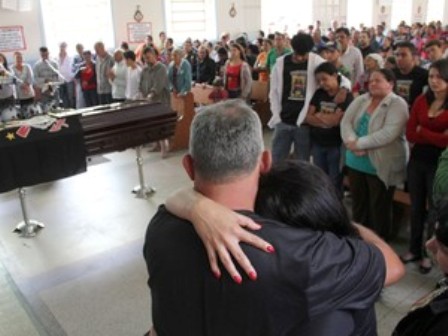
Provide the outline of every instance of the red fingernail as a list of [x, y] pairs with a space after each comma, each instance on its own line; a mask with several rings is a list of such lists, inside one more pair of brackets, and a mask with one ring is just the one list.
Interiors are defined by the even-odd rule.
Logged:
[[219, 272], [213, 272], [214, 277], [218, 280], [221, 278], [221, 273]]
[[241, 284], [242, 283], [242, 279], [241, 276], [236, 275], [232, 277], [234, 278], [233, 279], [237, 284]]
[[272, 245], [268, 245], [266, 249], [267, 251], [267, 252], [271, 253], [275, 253], [275, 249]]
[[257, 279], [257, 273], [253, 271], [249, 273], [249, 278], [254, 281]]

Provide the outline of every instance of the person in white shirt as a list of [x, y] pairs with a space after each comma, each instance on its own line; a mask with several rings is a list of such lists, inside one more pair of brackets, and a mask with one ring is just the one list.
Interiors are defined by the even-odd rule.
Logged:
[[75, 100], [73, 74], [73, 62], [71, 57], [67, 53], [67, 42], [62, 42], [59, 46], [60, 51], [57, 59], [59, 70], [63, 78], [64, 82], [60, 87], [60, 97], [62, 101], [64, 108], [75, 108]]
[[340, 46], [341, 52], [341, 60], [344, 66], [347, 68], [351, 75], [351, 81], [353, 85], [360, 81], [362, 76], [364, 72], [364, 68], [363, 57], [361, 51], [357, 48], [350, 44], [350, 32], [347, 28], [341, 27], [336, 30], [336, 40]]
[[136, 60], [136, 54], [132, 51], [125, 51], [124, 56], [127, 67], [126, 81], [126, 85], [125, 96], [127, 100], [135, 100], [141, 98], [140, 90], [139, 90], [141, 78], [141, 72], [142, 72], [141, 68], [137, 65]]
[[114, 57], [115, 63], [111, 70], [109, 74], [109, 80], [112, 86], [112, 98], [114, 102], [123, 102], [126, 98], [126, 87], [127, 69], [127, 65], [124, 59], [124, 55], [123, 50], [117, 49], [114, 53]]
[[17, 82], [16, 87], [17, 99], [22, 107], [28, 105], [33, 104], [35, 95], [33, 86], [34, 76], [32, 69], [28, 64], [23, 63], [23, 55], [19, 52], [15, 52], [14, 55], [15, 63], [10, 67], [15, 76], [23, 82]]
[[48, 48], [43, 46], [39, 49], [40, 53], [41, 59], [36, 62], [33, 68], [36, 99], [43, 107], [44, 113], [55, 107], [59, 107], [59, 87], [55, 83], [59, 82], [60, 78], [58, 68], [58, 64], [54, 61], [49, 59], [49, 53]]

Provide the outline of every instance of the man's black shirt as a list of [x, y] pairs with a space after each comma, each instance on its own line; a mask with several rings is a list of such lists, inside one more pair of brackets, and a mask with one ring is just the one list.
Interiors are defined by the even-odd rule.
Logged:
[[376, 52], [372, 47], [371, 45], [368, 46], [364, 48], [360, 47], [359, 46], [359, 50], [360, 50], [363, 57], [363, 59], [365, 59], [367, 55], [372, 54], [370, 53], [374, 53]]
[[[442, 287], [429, 294], [423, 301], [422, 306], [412, 311], [399, 322], [393, 333], [393, 336], [439, 336], [446, 335], [448, 331], [448, 283]], [[424, 303], [425, 299], [430, 300], [430, 301], [425, 304]], [[431, 296], [435, 297], [431, 300]]]
[[411, 108], [416, 98], [423, 93], [424, 87], [428, 85], [428, 71], [420, 67], [415, 66], [409, 74], [402, 74], [398, 68], [396, 68], [393, 70], [396, 77], [396, 83], [395, 92], [400, 96], [405, 99], [409, 106], [409, 110]]
[[[340, 104], [336, 104], [334, 101], [335, 96], [331, 96], [324, 90], [320, 87], [314, 94], [311, 100], [310, 105], [316, 107], [316, 112], [329, 113], [335, 113], [337, 109], [341, 109], [344, 113], [348, 107], [353, 100], [353, 95], [349, 92], [347, 93], [346, 100]], [[313, 142], [321, 146], [340, 146], [342, 142], [340, 131], [340, 125], [335, 127], [328, 128], [316, 127], [311, 127], [311, 133], [310, 133], [312, 142]]]
[[[147, 264], [152, 298], [152, 310], [155, 329], [160, 336], [190, 335], [195, 336], [209, 335], [213, 336], [314, 335], [324, 336], [331, 335], [375, 335], [376, 325], [373, 309], [373, 305], [381, 290], [385, 277], [385, 261], [380, 251], [358, 239], [339, 238], [333, 234], [295, 228], [276, 222], [264, 219], [250, 212], [241, 212], [262, 225], [262, 229], [255, 233], [273, 244], [276, 250], [273, 255], [242, 244], [243, 249], [258, 272], [258, 280], [252, 281], [245, 276], [241, 285], [236, 284], [223, 269], [223, 277], [219, 280], [215, 279], [210, 270], [205, 248], [190, 223], [171, 214], [162, 206], [152, 220], [147, 230], [144, 249], [144, 256]], [[340, 321], [335, 327], [328, 324], [336, 319]]]
[[211, 58], [207, 56], [201, 63], [198, 59], [197, 68], [196, 81], [197, 83], [201, 83], [212, 84], [215, 78], [216, 64]]
[[293, 55], [289, 54], [284, 57], [283, 84], [282, 109], [280, 115], [282, 122], [291, 125], [296, 125], [298, 117], [305, 103], [307, 82], [307, 73], [308, 61], [300, 63], [295, 63], [292, 59]]

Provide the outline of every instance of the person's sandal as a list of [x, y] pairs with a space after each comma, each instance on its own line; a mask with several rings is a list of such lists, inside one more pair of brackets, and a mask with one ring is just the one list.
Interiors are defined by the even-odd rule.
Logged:
[[432, 267], [432, 263], [431, 259], [427, 258], [424, 258], [420, 264], [419, 266], [419, 270], [421, 274], [427, 274], [431, 271]]
[[401, 260], [403, 264], [407, 264], [413, 262], [415, 262], [421, 259], [421, 257], [414, 255], [411, 253], [409, 252], [404, 255], [400, 256], [400, 260]]

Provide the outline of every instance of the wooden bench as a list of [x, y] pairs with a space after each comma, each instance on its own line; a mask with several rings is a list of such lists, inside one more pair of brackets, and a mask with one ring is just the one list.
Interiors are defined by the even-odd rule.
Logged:
[[252, 107], [258, 114], [261, 120], [263, 126], [267, 126], [268, 121], [270, 120], [271, 116], [268, 91], [269, 89], [269, 82], [252, 81], [252, 89], [250, 98], [252, 102]]
[[189, 145], [189, 139], [190, 127], [195, 113], [194, 106], [194, 99], [193, 95], [190, 91], [186, 96], [180, 97], [175, 97], [173, 93], [171, 96], [171, 106], [172, 110], [176, 112], [178, 116], [178, 121], [177, 123], [174, 137], [171, 139], [170, 148], [174, 151], [178, 150], [187, 149]]
[[213, 90], [213, 87], [209, 85], [204, 86], [201, 84], [195, 84], [197, 85], [193, 86], [191, 91], [193, 95], [194, 99], [194, 103], [198, 105], [208, 105], [213, 103], [213, 101], [209, 99], [209, 97]]

